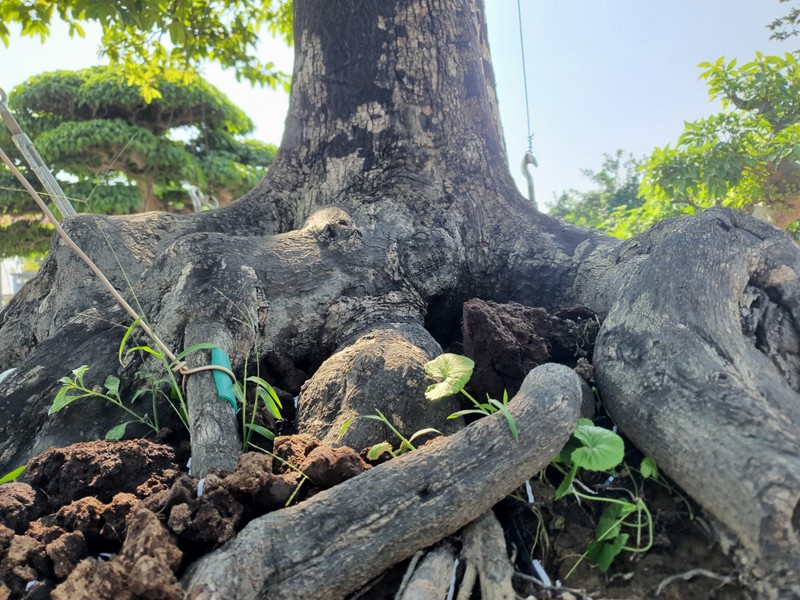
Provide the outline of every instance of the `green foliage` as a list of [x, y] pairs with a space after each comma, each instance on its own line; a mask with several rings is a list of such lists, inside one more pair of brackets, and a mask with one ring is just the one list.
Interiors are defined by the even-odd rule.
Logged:
[[636, 208], [642, 205], [645, 200], [639, 195], [640, 177], [637, 170], [640, 163], [630, 155], [625, 156], [622, 150], [617, 150], [613, 155], [604, 154], [602, 166], [598, 172], [587, 169], [581, 172], [594, 183], [593, 189], [587, 192], [578, 192], [574, 190], [562, 193], [548, 213], [553, 216], [560, 217], [580, 227], [600, 229], [609, 232], [614, 232], [617, 226], [617, 216], [620, 210]]
[[452, 419], [471, 414], [489, 416], [500, 411], [504, 416], [514, 439], [519, 443], [519, 438], [517, 426], [513, 416], [507, 408], [508, 400], [508, 395], [505, 391], [502, 403], [487, 396], [487, 403], [480, 403], [464, 389], [472, 374], [474, 367], [474, 362], [466, 356], [445, 353], [424, 365], [425, 372], [434, 379], [441, 380], [437, 383], [430, 385], [424, 394], [428, 400], [436, 400], [461, 392], [476, 408], [464, 410], [452, 414], [447, 418]]
[[703, 70], [701, 77], [708, 83], [710, 97], [722, 101], [723, 112], [685, 125], [685, 129], [675, 145], [656, 149], [644, 164], [641, 191], [647, 200], [641, 208], [620, 212], [618, 232], [622, 235], [634, 234], [669, 216], [690, 214], [712, 206], [722, 205], [750, 211], [760, 204], [776, 225], [787, 228], [800, 216], [800, 67], [794, 55], [769, 56], [758, 53], [753, 61], [740, 65], [735, 60], [727, 61], [723, 58], [699, 65]]
[[624, 454], [624, 444], [620, 436], [606, 429], [597, 427], [588, 419], [579, 419], [576, 427], [570, 439], [554, 461], [568, 466], [570, 469], [556, 492], [556, 500], [574, 491], [573, 485], [578, 469], [584, 469], [590, 471], [607, 471], [613, 469], [622, 462]]
[[58, 380], [62, 385], [48, 411], [49, 416], [59, 412], [75, 401], [85, 398], [96, 398], [101, 399], [117, 407], [127, 413], [132, 419], [118, 425], [107, 432], [105, 438], [114, 440], [121, 439], [124, 435], [127, 425], [134, 423], [144, 425], [155, 432], [159, 430], [157, 417], [152, 418], [147, 414], [140, 415], [126, 405], [119, 394], [119, 379], [109, 374], [104, 383], [104, 392], [88, 387], [84, 382], [84, 376], [88, 369], [86, 364], [72, 371], [72, 377], [66, 376]]
[[44, 42], [50, 33], [50, 26], [55, 17], [64, 21], [70, 26], [70, 35], [85, 36], [81, 24], [89, 21], [99, 24], [103, 30], [101, 52], [115, 65], [126, 83], [140, 88], [146, 103], [163, 96], [165, 82], [188, 84], [197, 78], [195, 67], [207, 61], [213, 61], [236, 72], [238, 78], [262, 85], [287, 85], [288, 76], [275, 70], [273, 63], [259, 61], [257, 52], [259, 29], [264, 24], [270, 33], [292, 43], [292, 5], [288, 0], [135, 0], [104, 2], [93, 0], [57, 0], [53, 2], [29, 2], [22, 0], [0, 0], [0, 39], [8, 47], [10, 40], [10, 25], [20, 25], [22, 35], [40, 38]]
[[[55, 414], [77, 400], [93, 397], [101, 399], [121, 409], [133, 418], [112, 428], [106, 435], [106, 439], [121, 439], [125, 434], [127, 426], [132, 423], [142, 424], [157, 433], [159, 429], [158, 400], [166, 400], [188, 431], [188, 413], [183, 388], [175, 378], [174, 370], [181, 360], [193, 352], [214, 347], [211, 343], [199, 343], [185, 349], [170, 362], [161, 351], [146, 344], [128, 347], [141, 319], [136, 319], [124, 333], [117, 351], [118, 359], [121, 365], [125, 356], [137, 352], [144, 356], [151, 356], [161, 363], [165, 375], [148, 372], [146, 384], [135, 391], [127, 405], [120, 395], [120, 380], [111, 374], [105, 379], [103, 392], [89, 387], [84, 383], [84, 377], [89, 367], [85, 365], [72, 371], [73, 377], [66, 376], [58, 381], [62, 384], [47, 414]], [[276, 436], [268, 429], [255, 423], [259, 401], [263, 404], [274, 418], [281, 419], [281, 402], [272, 386], [259, 376], [247, 376], [247, 364], [245, 364], [244, 382], [234, 382], [234, 393], [241, 406], [242, 448], [244, 452], [256, 447], [251, 441], [254, 433], [271, 440]], [[152, 416], [147, 413], [141, 415], [130, 407], [141, 397], [150, 394]], [[252, 404], [252, 412], [248, 413], [248, 392], [252, 388], [256, 400]]]
[[651, 457], [644, 457], [640, 465], [640, 474], [646, 479], [650, 478], [654, 479], [658, 479], [660, 475], [655, 459]]
[[[769, 39], [781, 40], [785, 40], [789, 38], [800, 34], [800, 8], [793, 6], [788, 14], [775, 20], [767, 26], [772, 32]], [[796, 0], [779, 0], [780, 3], [792, 2]]]
[[52, 226], [35, 219], [24, 218], [12, 221], [10, 218], [0, 215], [0, 259], [16, 256], [33, 256], [42, 255], [47, 252], [53, 231]]
[[[238, 401], [241, 405], [240, 409], [242, 434], [242, 451], [247, 452], [251, 447], [252, 434], [257, 434], [271, 441], [275, 439], [274, 433], [268, 429], [255, 423], [260, 401], [272, 417], [278, 420], [283, 418], [281, 413], [282, 405], [275, 391], [267, 381], [257, 376], [247, 376], [247, 364], [245, 370], [244, 384], [237, 381], [234, 385], [234, 392]], [[253, 384], [255, 399], [248, 417], [248, 383]]]
[[[649, 550], [653, 542], [653, 521], [647, 505], [641, 497], [632, 495], [630, 499], [583, 493], [575, 487], [576, 479], [581, 470], [596, 472], [613, 472], [616, 478], [616, 469], [623, 466], [624, 443], [621, 437], [612, 431], [596, 426], [589, 419], [579, 419], [573, 434], [552, 464], [565, 475], [555, 494], [556, 501], [568, 495], [591, 502], [601, 502], [607, 505], [599, 518], [594, 541], [590, 545], [565, 578], [573, 571], [584, 557], [588, 557], [603, 572], [607, 572], [615, 557], [623, 551], [639, 553]], [[642, 463], [642, 473], [644, 477], [657, 476], [657, 467], [653, 458], [646, 458]], [[627, 544], [634, 535], [635, 545]], [[646, 468], [649, 475], [644, 475]]]
[[431, 377], [440, 382], [430, 385], [424, 394], [428, 400], [436, 400], [456, 394], [462, 390], [471, 377], [474, 367], [474, 362], [466, 356], [445, 353], [424, 365], [425, 372]]
[[[182, 209], [189, 202], [185, 185], [195, 185], [225, 203], [253, 188], [274, 157], [275, 146], [244, 137], [254, 129], [252, 121], [213, 86], [198, 77], [187, 83], [160, 82], [161, 97], [148, 103], [141, 88], [127, 84], [119, 67], [98, 67], [76, 71], [59, 71], [37, 75], [11, 91], [8, 106], [54, 172], [77, 210], [111, 214], [129, 214], [150, 203], [162, 208]], [[37, 207], [13, 176], [3, 169], [0, 173], [0, 215], [5, 215], [5, 221], [0, 220], [0, 256], [45, 252], [52, 230], [41, 225]], [[14, 147], [4, 127], [0, 129], [0, 145], [8, 150]], [[24, 170], [22, 157], [15, 154], [15, 161]]]

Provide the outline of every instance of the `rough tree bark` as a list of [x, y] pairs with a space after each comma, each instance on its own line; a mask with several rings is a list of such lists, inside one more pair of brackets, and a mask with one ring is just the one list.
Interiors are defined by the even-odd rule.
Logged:
[[[622, 243], [539, 214], [518, 194], [510, 178], [499, 123], [481, 0], [402, 0], [356, 3], [339, 0], [295, 0], [295, 72], [283, 143], [265, 179], [248, 195], [224, 209], [187, 217], [152, 213], [124, 218], [77, 217], [66, 228], [122, 290], [131, 285], [151, 324], [175, 350], [185, 346], [190, 322], [216, 322], [229, 332], [234, 369], [253, 351], [279, 353], [314, 373], [300, 395], [300, 429], [325, 438], [347, 416], [380, 408], [406, 430], [442, 425], [450, 407], [423, 401], [421, 365], [455, 335], [462, 302], [471, 296], [556, 309], [582, 303], [608, 318], [597, 346], [600, 391], [623, 430], [664, 466], [733, 536], [752, 566], [775, 589], [790, 590], [799, 561], [798, 360], [800, 353], [800, 251], [781, 231], [727, 211], [711, 211], [693, 219], [667, 221], [639, 238]], [[81, 364], [90, 364], [96, 382], [118, 368], [115, 349], [127, 323], [88, 272], [61, 242], [55, 241], [41, 272], [0, 315], [0, 369], [20, 367], [0, 388], [0, 470], [14, 468], [42, 449], [100, 435], [119, 419], [99, 403], [74, 406], [49, 419], [46, 414], [58, 377]], [[344, 441], [358, 447], [376, 439], [373, 424], [359, 421]], [[129, 388], [140, 365], [132, 354], [118, 372]]]

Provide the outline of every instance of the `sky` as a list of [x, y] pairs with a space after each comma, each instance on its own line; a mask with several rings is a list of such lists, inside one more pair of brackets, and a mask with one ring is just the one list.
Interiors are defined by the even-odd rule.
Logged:
[[[759, 51], [776, 54], [800, 48], [800, 37], [786, 42], [770, 41], [766, 24], [789, 11], [790, 5], [767, 0], [520, 0], [533, 150], [539, 166], [533, 169], [537, 198], [545, 206], [562, 192], [570, 189], [587, 190], [592, 186], [580, 170], [601, 168], [604, 153], [614, 153], [618, 148], [639, 157], [649, 154], [655, 147], [676, 142], [685, 122], [718, 112], [720, 106], [710, 102], [696, 64], [723, 56], [748, 61]], [[528, 142], [517, 0], [485, 0], [490, 43], [495, 71], [500, 110], [512, 172], [521, 190], [526, 190], [520, 167]], [[33, 75], [51, 70], [83, 68], [101, 63], [97, 55], [99, 28], [86, 27], [87, 39], [69, 39], [64, 28], [57, 28], [44, 45], [37, 39], [14, 37], [9, 48], [0, 46], [0, 86], [7, 91]], [[289, 95], [236, 82], [233, 75], [209, 64], [203, 74], [256, 122], [256, 138], [279, 144]], [[264, 36], [258, 56], [291, 73], [292, 50]]]

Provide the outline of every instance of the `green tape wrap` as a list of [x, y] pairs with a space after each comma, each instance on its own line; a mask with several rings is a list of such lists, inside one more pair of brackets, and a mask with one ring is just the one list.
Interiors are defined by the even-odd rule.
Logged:
[[[233, 381], [227, 373], [219, 370], [213, 370], [213, 375], [217, 390], [217, 394], [220, 398], [228, 401], [233, 408], [234, 412], [238, 412], [238, 405], [233, 387]], [[217, 347], [211, 347], [211, 361], [212, 365], [224, 367], [231, 370], [231, 364], [228, 356], [223, 350]]]

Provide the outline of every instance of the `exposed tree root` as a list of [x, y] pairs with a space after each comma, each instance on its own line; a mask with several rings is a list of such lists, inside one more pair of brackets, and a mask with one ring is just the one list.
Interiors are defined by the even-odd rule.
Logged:
[[467, 600], [471, 595], [471, 585], [467, 576], [472, 565], [476, 578], [480, 582], [481, 600], [513, 600], [515, 596], [512, 581], [514, 570], [508, 558], [503, 530], [492, 512], [487, 512], [464, 529], [462, 553], [467, 562], [467, 568], [457, 600]]
[[728, 211], [710, 210], [695, 219], [661, 224], [630, 245], [645, 256], [603, 324], [594, 354], [597, 383], [610, 414], [623, 431], [697, 501], [738, 538], [749, 573], [764, 582], [763, 597], [800, 597], [800, 364], [800, 249], [787, 237], [770, 226]]
[[340, 598], [355, 590], [392, 565], [433, 544], [471, 522], [548, 463], [566, 441], [578, 416], [582, 395], [577, 375], [564, 366], [548, 364], [531, 371], [509, 407], [519, 427], [519, 444], [513, 439], [502, 413], [486, 418], [439, 442], [397, 458], [318, 495], [303, 504], [253, 520], [232, 542], [195, 563], [183, 579], [189, 598]]
[[394, 600], [423, 600], [431, 598], [445, 598], [447, 595], [456, 558], [456, 550], [451, 544], [443, 543], [427, 553], [413, 573], [401, 595], [396, 596]]

